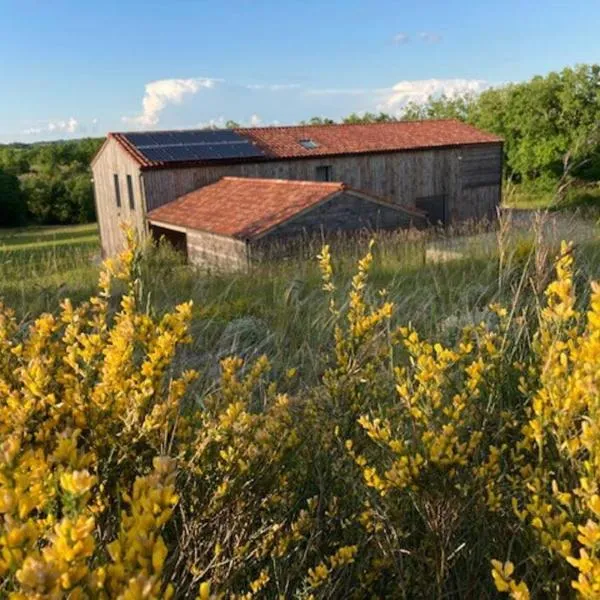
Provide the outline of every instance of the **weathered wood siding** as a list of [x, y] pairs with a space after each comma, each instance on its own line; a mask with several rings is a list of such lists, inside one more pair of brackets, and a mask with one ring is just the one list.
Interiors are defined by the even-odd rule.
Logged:
[[461, 183], [463, 189], [471, 189], [496, 185], [500, 182], [502, 174], [502, 148], [498, 145], [463, 147], [460, 157], [460, 167], [459, 172]]
[[458, 204], [458, 213], [455, 219], [457, 221], [473, 220], [478, 221], [483, 219], [493, 221], [497, 216], [497, 209], [500, 203], [501, 186], [485, 186], [463, 189]]
[[227, 175], [299, 180], [315, 180], [317, 166], [331, 166], [331, 181], [341, 181], [359, 190], [364, 190], [406, 206], [413, 206], [415, 197], [449, 192], [458, 174], [458, 161], [453, 150], [438, 151], [409, 152], [273, 161], [259, 163], [148, 171], [143, 174], [147, 196], [148, 210], [172, 200], [183, 194], [215, 181]]
[[[341, 181], [356, 189], [366, 191], [404, 206], [415, 206], [416, 199], [431, 196], [446, 196], [448, 222], [469, 218], [481, 211], [475, 206], [462, 206], [464, 202], [477, 202], [477, 194], [468, 193], [463, 199], [462, 189], [476, 189], [476, 185], [492, 185], [498, 187], [498, 199], [501, 179], [502, 151], [500, 143], [446, 149], [302, 159], [175, 169], [162, 169], [143, 172], [144, 185], [148, 210], [155, 208], [199, 187], [212, 183], [226, 175], [301, 180], [315, 180], [317, 166], [331, 166], [331, 180]], [[479, 178], [478, 171], [481, 167], [483, 174]]]
[[247, 246], [245, 242], [232, 238], [196, 230], [187, 230], [187, 252], [189, 262], [203, 269], [209, 270], [226, 271], [245, 270], [248, 265]]
[[[123, 247], [123, 237], [120, 223], [126, 223], [134, 226], [142, 236], [145, 232], [145, 212], [139, 166], [119, 145], [115, 140], [109, 138], [92, 166], [97, 214], [101, 238], [103, 256], [114, 255]], [[127, 182], [127, 175], [131, 175], [134, 194], [134, 210], [130, 209]], [[119, 177], [121, 208], [117, 207], [116, 203], [114, 181], [113, 177], [116, 173]]]
[[456, 207], [455, 220], [461, 221], [469, 219], [479, 220], [484, 219], [493, 220], [497, 215], [497, 209], [501, 201], [502, 166], [503, 160], [502, 149], [501, 145], [488, 145], [490, 146], [464, 148], [461, 153], [459, 175], [461, 188]]
[[423, 223], [421, 219], [413, 217], [408, 213], [390, 208], [383, 205], [349, 193], [342, 193], [303, 213], [272, 230], [259, 239], [260, 243], [264, 244], [292, 237], [308, 235], [355, 231], [366, 229], [371, 230], [389, 230], [409, 227], [412, 223], [416, 226]]

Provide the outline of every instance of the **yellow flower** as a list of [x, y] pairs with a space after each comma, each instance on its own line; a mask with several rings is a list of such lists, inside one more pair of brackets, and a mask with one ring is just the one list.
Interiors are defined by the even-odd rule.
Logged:
[[63, 473], [60, 478], [61, 485], [64, 490], [76, 496], [81, 496], [90, 490], [96, 482], [97, 478], [93, 476], [86, 470], [74, 471], [70, 473]]

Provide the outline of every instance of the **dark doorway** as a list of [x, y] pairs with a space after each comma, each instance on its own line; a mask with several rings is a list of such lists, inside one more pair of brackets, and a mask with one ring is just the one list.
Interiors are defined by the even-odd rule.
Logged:
[[165, 228], [153, 225], [150, 225], [150, 231], [153, 238], [158, 241], [162, 238], [165, 238], [175, 249], [183, 254], [187, 259], [187, 237], [186, 233]]
[[416, 199], [416, 207], [425, 212], [431, 225], [445, 225], [447, 221], [447, 216], [446, 195], [437, 195], [435, 196], [429, 196]]

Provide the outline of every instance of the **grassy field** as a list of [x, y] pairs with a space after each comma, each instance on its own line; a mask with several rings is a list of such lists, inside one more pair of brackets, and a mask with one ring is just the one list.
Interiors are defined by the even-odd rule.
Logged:
[[[231, 354], [249, 357], [267, 353], [278, 371], [283, 372], [290, 368], [300, 369], [306, 382], [313, 382], [322, 371], [321, 350], [330, 340], [330, 317], [322, 290], [316, 257], [321, 243], [316, 240], [299, 258], [265, 262], [248, 274], [204, 274], [189, 268], [167, 247], [156, 248], [146, 254], [140, 265], [140, 275], [149, 308], [159, 313], [190, 298], [194, 303], [192, 328], [194, 343], [187, 351], [186, 361], [204, 373], [208, 385], [217, 371], [219, 359]], [[375, 261], [371, 275], [374, 289], [384, 289], [397, 308], [397, 318], [429, 333], [435, 330], [451, 331], [459, 325], [484, 318], [489, 302], [512, 301], [525, 263], [532, 262], [533, 227], [514, 218], [516, 224], [508, 225], [513, 239], [505, 240], [506, 255], [500, 267], [498, 257], [498, 231], [484, 232], [470, 226], [465, 237], [451, 231], [442, 233], [402, 232], [380, 236], [375, 249]], [[43, 311], [54, 311], [61, 299], [84, 300], [94, 291], [99, 267], [97, 231], [94, 226], [79, 226], [71, 228], [44, 228], [0, 233], [0, 296], [24, 321]], [[560, 239], [567, 238], [580, 242], [581, 268], [591, 278], [599, 269], [598, 252], [594, 242], [595, 230], [592, 222], [564, 219], [558, 227], [554, 220], [545, 224], [544, 237], [550, 255], [556, 252]], [[369, 236], [335, 242], [332, 251], [340, 283], [339, 296], [344, 298], [357, 261], [367, 250]]]
[[[513, 591], [512, 598], [574, 598], [572, 583], [600, 570], [597, 484], [600, 474], [598, 390], [600, 386], [600, 290], [585, 330], [591, 281], [600, 279], [600, 247], [595, 221], [555, 214], [539, 217], [516, 211], [504, 214], [496, 228], [470, 226], [461, 231], [400, 232], [376, 236], [372, 259], [359, 261], [368, 251], [370, 235], [332, 240], [332, 259], [318, 266], [319, 240], [308, 243], [303, 256], [258, 263], [250, 273], [208, 274], [192, 269], [166, 244], [142, 249], [129, 266], [128, 284], [116, 281], [107, 304], [87, 303], [74, 310], [60, 303], [66, 296], [80, 302], [97, 293], [98, 253], [93, 229], [5, 232], [0, 258], [0, 297], [16, 310], [16, 323], [0, 309], [0, 405], [3, 447], [0, 497], [10, 531], [33, 531], [23, 552], [0, 537], [1, 558], [13, 566], [0, 583], [0, 597], [19, 589], [26, 598], [51, 585], [73, 587], [73, 563], [88, 592], [104, 586], [114, 598], [131, 582], [163, 598], [169, 581], [177, 598], [255, 597], [312, 599], [353, 598], [497, 598], [496, 589]], [[333, 268], [333, 292], [323, 290], [323, 273]], [[545, 291], [556, 276], [559, 255], [561, 278], [550, 297]], [[62, 559], [65, 547], [77, 557], [76, 564]], [[562, 237], [576, 242], [572, 249], [559, 247]], [[59, 318], [33, 319], [43, 310]]]
[[0, 251], [6, 251], [11, 248], [26, 248], [55, 246], [64, 243], [72, 244], [83, 243], [99, 244], [99, 237], [98, 226], [95, 222], [88, 224], [67, 226], [49, 226], [29, 227], [13, 229], [0, 229]]
[[545, 191], [528, 190], [518, 186], [505, 184], [503, 205], [509, 208], [532, 210], [577, 210], [583, 210], [597, 215], [600, 211], [600, 184], [575, 185], [568, 189], [559, 201], [555, 190]]
[[23, 316], [31, 316], [45, 310], [51, 310], [56, 306], [52, 302], [64, 295], [72, 295], [76, 298], [80, 298], [91, 291], [96, 282], [99, 259], [99, 237], [97, 223], [73, 226], [31, 227], [20, 229], [0, 230], [0, 296]]

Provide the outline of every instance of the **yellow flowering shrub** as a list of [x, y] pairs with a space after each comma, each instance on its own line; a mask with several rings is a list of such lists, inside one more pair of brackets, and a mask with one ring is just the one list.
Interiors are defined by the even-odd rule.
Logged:
[[[513, 507], [516, 517], [528, 527], [530, 535], [540, 547], [542, 558], [535, 557], [540, 569], [546, 562], [544, 588], [548, 591], [560, 591], [560, 595], [567, 597], [574, 589], [581, 598], [600, 598], [600, 299], [600, 285], [593, 283], [588, 313], [581, 313], [576, 306], [573, 247], [563, 243], [556, 267], [557, 277], [546, 289], [546, 306], [540, 311], [540, 326], [533, 343], [533, 359], [521, 381], [522, 390], [530, 400], [520, 438], [511, 454], [512, 471]], [[498, 589], [516, 597], [510, 577], [513, 567], [506, 577], [498, 578], [499, 569], [495, 562], [494, 575]], [[505, 580], [510, 588], [498, 583]], [[526, 589], [526, 581], [519, 584]]]
[[8, 306], [0, 306], [0, 597], [16, 599], [139, 598], [250, 599], [493, 597], [499, 592], [521, 600], [536, 596], [600, 598], [600, 286], [593, 284], [589, 306], [576, 300], [573, 248], [563, 245], [543, 306], [530, 305], [519, 315], [514, 307], [490, 306], [488, 320], [462, 328], [458, 333], [426, 337], [398, 315], [384, 290], [376, 292], [369, 283], [374, 248], [361, 259], [345, 300], [336, 279], [328, 246], [318, 256], [333, 331], [319, 385], [294, 385], [294, 393], [284, 393], [288, 381], [276, 382], [267, 356], [248, 363], [234, 356], [221, 361], [220, 379], [203, 385], [192, 366], [200, 363], [188, 349], [191, 302], [159, 315], [144, 292], [142, 254], [131, 234], [123, 254], [103, 267], [97, 295], [77, 306], [66, 299], [56, 311], [19, 324]]

